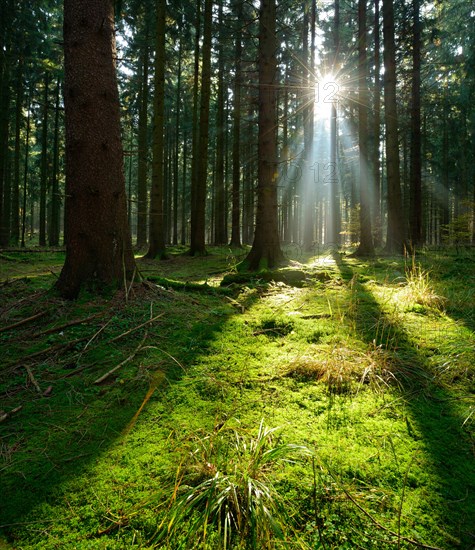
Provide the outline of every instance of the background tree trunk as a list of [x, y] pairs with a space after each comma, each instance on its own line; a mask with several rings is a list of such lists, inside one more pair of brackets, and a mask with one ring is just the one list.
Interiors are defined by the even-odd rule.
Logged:
[[374, 41], [374, 63], [375, 69], [374, 76], [373, 99], [373, 128], [372, 167], [373, 175], [372, 179], [373, 199], [373, 222], [374, 246], [379, 248], [382, 244], [382, 223], [381, 200], [381, 176], [380, 171], [381, 167], [380, 154], [380, 142], [381, 110], [380, 59], [380, 0], [375, 0], [374, 5], [374, 27], [373, 31]]
[[386, 143], [387, 187], [387, 203], [388, 221], [386, 247], [385, 248], [388, 253], [402, 253], [404, 244], [404, 232], [402, 210], [402, 203], [400, 179], [400, 167], [398, 133], [398, 121], [396, 87], [396, 61], [394, 31], [394, 15], [393, 0], [383, 0], [383, 30], [384, 52], [384, 103], [385, 109]]
[[422, 209], [421, 153], [421, 36], [420, 13], [420, 0], [413, 0], [413, 44], [412, 91], [411, 114], [411, 147], [410, 170], [410, 230], [411, 240], [413, 245], [420, 245], [423, 240]]
[[359, 126], [358, 127], [359, 149], [360, 187], [360, 243], [355, 254], [359, 256], [370, 256], [374, 254], [371, 219], [371, 207], [369, 177], [368, 154], [368, 87], [367, 74], [368, 70], [367, 57], [367, 30], [366, 26], [367, 4], [367, 0], [359, 0], [358, 5], [358, 24], [359, 78], [358, 111]]
[[225, 129], [225, 101], [224, 64], [223, 35], [222, 31], [223, 23], [223, 0], [219, 1], [219, 19], [221, 39], [219, 41], [218, 66], [218, 86], [216, 110], [216, 157], [215, 180], [215, 198], [214, 221], [214, 244], [219, 245], [226, 244], [227, 240], [226, 229], [225, 186], [225, 161], [224, 163], [226, 127]]
[[139, 101], [138, 134], [138, 160], [137, 183], [137, 201], [136, 244], [139, 248], [144, 247], [147, 243], [147, 217], [148, 203], [147, 199], [148, 151], [148, 105], [149, 85], [148, 81], [149, 69], [149, 59], [148, 30], [149, 26], [147, 14], [146, 12], [145, 17], [145, 39], [141, 49], [141, 77]]
[[51, 179], [51, 197], [50, 220], [48, 226], [48, 241], [50, 246], [59, 246], [60, 224], [60, 211], [61, 201], [58, 178], [59, 168], [59, 134], [60, 112], [60, 88], [61, 90], [60, 78], [58, 77], [56, 85], [55, 98], [54, 138], [53, 139], [53, 161]]
[[40, 200], [39, 223], [39, 246], [46, 246], [46, 226], [47, 214], [46, 210], [48, 167], [48, 121], [49, 99], [49, 75], [46, 71], [44, 78], [43, 105], [43, 115], [41, 137], [41, 157], [40, 180]]
[[206, 253], [205, 240], [206, 199], [208, 154], [209, 124], [209, 108], [211, 85], [211, 51], [212, 29], [212, 0], [205, 0], [203, 37], [200, 111], [198, 131], [198, 139], [196, 173], [192, 183], [193, 188], [191, 210], [191, 236], [190, 255], [202, 255]]
[[233, 137], [232, 160], [232, 203], [231, 226], [231, 235], [230, 246], [241, 247], [240, 205], [241, 201], [240, 193], [241, 181], [240, 143], [241, 127], [241, 87], [242, 71], [241, 67], [242, 45], [242, 0], [235, 0], [236, 29], [234, 61], [235, 65], [234, 91], [233, 104]]
[[164, 258], [166, 254], [166, 235], [164, 195], [165, 190], [164, 165], [164, 122], [165, 100], [165, 24], [166, 4], [165, 0], [157, 0], [157, 29], [155, 67], [154, 114], [153, 125], [153, 149], [152, 172], [152, 184], [150, 200], [149, 243], [149, 247], [146, 257], [152, 259], [157, 257]]
[[280, 245], [278, 229], [277, 194], [277, 159], [276, 155], [277, 137], [276, 95], [277, 83], [277, 72], [276, 53], [277, 49], [276, 28], [276, 13], [275, 0], [261, 0], [259, 24], [259, 119], [258, 142], [258, 188], [256, 222], [254, 240], [251, 250], [242, 265], [251, 270], [274, 267], [284, 258]]

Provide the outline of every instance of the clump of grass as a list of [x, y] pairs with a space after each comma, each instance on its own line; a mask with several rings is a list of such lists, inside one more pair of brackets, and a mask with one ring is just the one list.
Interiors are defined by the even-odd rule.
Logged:
[[406, 268], [406, 282], [401, 290], [398, 294], [398, 299], [406, 305], [414, 308], [414, 304], [430, 310], [442, 311], [446, 304], [446, 300], [434, 291], [429, 271], [422, 268], [420, 265], [416, 264], [413, 257], [411, 265]]
[[293, 461], [300, 455], [310, 453], [305, 447], [281, 443], [276, 436], [277, 428], [269, 428], [261, 421], [256, 435], [251, 435], [240, 429], [225, 424], [211, 435], [196, 439], [196, 446], [189, 456], [190, 463], [181, 466], [177, 478], [186, 480], [174, 487], [174, 497], [179, 494], [162, 524], [158, 537], [160, 541], [165, 540], [175, 548], [203, 548], [211, 542], [218, 548], [274, 548], [277, 541], [286, 541], [291, 529], [291, 521], [288, 504], [280, 496], [272, 484], [271, 473], [280, 463]]
[[352, 384], [356, 381], [360, 380], [365, 370], [364, 361], [364, 355], [355, 350], [351, 350], [344, 347], [334, 349], [323, 357], [305, 355], [294, 360], [286, 369], [285, 374], [287, 376], [306, 381], [314, 380], [322, 382], [327, 386], [329, 393], [338, 394], [348, 393], [352, 388]]

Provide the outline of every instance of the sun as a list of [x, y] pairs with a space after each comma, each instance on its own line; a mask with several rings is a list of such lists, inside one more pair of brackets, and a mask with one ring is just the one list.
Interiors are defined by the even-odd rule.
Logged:
[[331, 112], [332, 106], [337, 104], [339, 98], [340, 86], [337, 78], [331, 73], [326, 73], [318, 78], [315, 84], [315, 101], [319, 116], [324, 117], [328, 116]]

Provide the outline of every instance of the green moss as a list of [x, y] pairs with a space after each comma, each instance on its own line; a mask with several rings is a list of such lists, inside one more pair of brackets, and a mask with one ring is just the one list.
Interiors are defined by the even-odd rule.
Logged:
[[[0, 354], [10, 366], [0, 372], [0, 390], [4, 420], [0, 423], [2, 494], [0, 505], [0, 548], [152, 548], [154, 537], [172, 504], [183, 461], [209, 468], [203, 448], [227, 422], [239, 427], [239, 432], [250, 435], [263, 418], [267, 426], [280, 427], [280, 443], [307, 446], [315, 454], [298, 463], [287, 462], [270, 474], [269, 481], [291, 510], [291, 539], [318, 549], [322, 536], [327, 548], [390, 549], [398, 542], [388, 531], [440, 548], [468, 548], [473, 541], [468, 528], [475, 519], [475, 481], [473, 473], [473, 383], [475, 379], [474, 294], [468, 284], [470, 262], [455, 262], [453, 257], [423, 255], [425, 285], [446, 300], [444, 311], [421, 310], [398, 299], [407, 269], [403, 260], [391, 258], [361, 262], [355, 259], [317, 259], [275, 272], [295, 275], [302, 284], [271, 278], [259, 284], [242, 280], [229, 296], [218, 287], [225, 274], [233, 272], [244, 252], [221, 248], [202, 258], [192, 258], [172, 249], [169, 261], [140, 261], [145, 272], [173, 285], [136, 285], [127, 300], [120, 293], [110, 300], [85, 297], [75, 303], [65, 303], [46, 292], [55, 278], [46, 272], [49, 262], [28, 257], [1, 265], [10, 282], [0, 288], [4, 327], [46, 310], [45, 316], [0, 334]], [[93, 381], [125, 360], [120, 368], [100, 386]], [[19, 264], [27, 266], [32, 279], [15, 278]], [[231, 450], [220, 442], [219, 459], [225, 465]], [[220, 548], [217, 530], [209, 538], [207, 548]], [[96, 312], [104, 315], [70, 327], [68, 321], [90, 318]], [[366, 511], [387, 530], [378, 529], [353, 501]], [[137, 330], [133, 329], [160, 313], [159, 319]], [[60, 345], [84, 338], [72, 347]], [[40, 392], [24, 367], [28, 365]], [[181, 534], [169, 546], [178, 547]]]

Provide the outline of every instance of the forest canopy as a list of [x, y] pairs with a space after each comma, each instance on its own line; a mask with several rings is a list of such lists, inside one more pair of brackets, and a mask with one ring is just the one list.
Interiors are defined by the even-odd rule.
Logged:
[[[279, 241], [305, 246], [352, 246], [363, 255], [385, 247], [389, 252], [412, 246], [474, 243], [475, 135], [475, 12], [469, 0], [423, 1], [310, 1], [302, 3], [279, 2], [271, 16], [276, 47], [271, 53], [276, 67], [270, 78], [274, 107], [270, 124], [275, 137], [271, 170], [275, 196], [264, 209], [274, 209]], [[259, 98], [264, 86], [258, 60], [262, 54], [261, 7], [245, 2], [171, 3], [133, 0], [116, 3], [115, 25], [117, 78], [119, 92], [128, 222], [134, 244], [152, 257], [164, 255], [168, 244], [184, 244], [194, 253], [204, 254], [206, 244], [253, 244], [258, 192], [262, 178], [259, 157], [259, 108], [270, 100]], [[65, 189], [64, 70], [63, 5], [59, 2], [7, 1], [0, 5], [0, 242], [3, 247], [35, 244], [57, 246], [63, 243]], [[97, 105], [97, 123], [102, 115]]]

